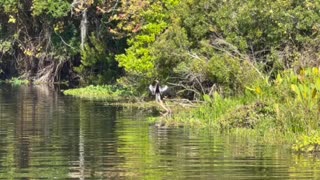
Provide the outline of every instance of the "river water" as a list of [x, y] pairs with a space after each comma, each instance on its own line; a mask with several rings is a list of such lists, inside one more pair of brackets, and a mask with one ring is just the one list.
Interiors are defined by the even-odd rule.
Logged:
[[147, 123], [146, 118], [152, 114], [148, 111], [106, 105], [107, 103], [99, 101], [82, 100], [63, 95], [55, 90], [39, 86], [22, 86], [0, 85], [0, 179], [320, 179], [320, 157], [293, 153], [287, 146], [274, 146], [260, 143], [257, 137], [240, 137], [229, 135], [224, 135], [208, 130], [197, 131], [186, 128], [157, 128]]

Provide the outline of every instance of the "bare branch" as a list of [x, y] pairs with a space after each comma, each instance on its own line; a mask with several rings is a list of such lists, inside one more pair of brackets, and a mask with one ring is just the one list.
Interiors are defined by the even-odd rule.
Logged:
[[75, 49], [75, 48], [65, 42], [63, 38], [58, 34], [55, 32], [56, 35], [60, 38], [63, 43], [64, 44], [69, 47], [73, 49]]
[[184, 88], [184, 90], [196, 93], [196, 94], [201, 95], [201, 93], [194, 89], [188, 87], [182, 84], [172, 83], [167, 83], [170, 85], [177, 86], [175, 87], [180, 87]]

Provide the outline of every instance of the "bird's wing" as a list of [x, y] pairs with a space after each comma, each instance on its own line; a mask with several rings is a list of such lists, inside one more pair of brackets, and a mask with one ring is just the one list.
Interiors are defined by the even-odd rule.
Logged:
[[162, 87], [160, 87], [160, 93], [161, 93], [165, 92], [168, 88], [168, 86], [166, 85]]
[[155, 93], [155, 87], [151, 85], [149, 85], [149, 89], [154, 96]]

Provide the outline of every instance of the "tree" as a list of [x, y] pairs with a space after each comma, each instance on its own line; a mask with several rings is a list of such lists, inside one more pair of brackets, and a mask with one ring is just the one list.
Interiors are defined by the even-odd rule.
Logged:
[[125, 68], [126, 72], [129, 73], [140, 76], [149, 77], [147, 78], [153, 77], [156, 72], [155, 67], [155, 58], [152, 53], [153, 49], [152, 45], [160, 34], [163, 33], [168, 26], [169, 18], [168, 12], [179, 3], [179, 0], [150, 1], [146, 0], [141, 0], [129, 1], [123, 0], [121, 4], [121, 9], [122, 13], [118, 16], [113, 18], [117, 20], [122, 20], [122, 22], [118, 24], [118, 29], [122, 30], [128, 34], [128, 47], [125, 54], [117, 55], [116, 59], [119, 63], [120, 66]]

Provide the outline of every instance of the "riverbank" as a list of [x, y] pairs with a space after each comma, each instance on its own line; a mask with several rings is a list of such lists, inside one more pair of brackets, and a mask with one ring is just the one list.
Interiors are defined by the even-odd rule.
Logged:
[[[147, 109], [154, 108], [161, 113], [159, 114], [165, 113], [163, 108], [159, 104], [153, 100], [153, 97], [138, 97], [131, 91], [127, 89], [123, 88], [119, 86], [109, 85], [105, 85], [95, 86], [91, 85], [86, 87], [64, 90], [62, 94], [84, 99], [101, 100], [105, 101], [106, 105], [111, 105], [129, 107], [133, 107], [141, 109]], [[200, 106], [200, 103], [193, 103], [190, 101], [183, 99], [165, 99], [164, 102], [165, 106], [169, 108], [172, 112], [183, 112]]]
[[110, 85], [105, 85], [95, 86], [91, 85], [84, 87], [80, 88], [70, 89], [63, 91], [64, 94], [82, 98], [91, 99], [100, 99], [104, 100], [121, 101], [127, 101], [131, 99], [134, 99], [133, 92], [127, 89], [121, 87]]
[[[312, 152], [319, 151], [320, 139], [318, 127], [319, 127], [320, 97], [320, 73], [318, 68], [308, 68], [301, 71], [297, 74], [291, 70], [285, 71], [277, 76], [274, 81], [267, 83], [261, 83], [255, 87], [248, 87], [245, 93], [241, 95], [233, 97], [224, 97], [216, 91], [212, 96], [206, 95], [203, 96], [204, 102], [195, 104], [166, 100], [166, 105], [172, 110], [172, 114], [168, 114], [154, 118], [150, 118], [150, 121], [165, 126], [187, 126], [197, 128], [213, 128], [222, 132], [249, 134], [263, 137], [263, 140], [278, 143], [288, 143], [293, 144], [294, 150]], [[108, 86], [99, 87], [91, 86], [84, 88], [69, 90], [65, 91], [64, 94], [88, 98], [108, 99], [119, 100], [134, 96], [126, 90]], [[147, 108], [154, 107], [160, 108], [156, 103], [132, 103], [133, 105]]]

